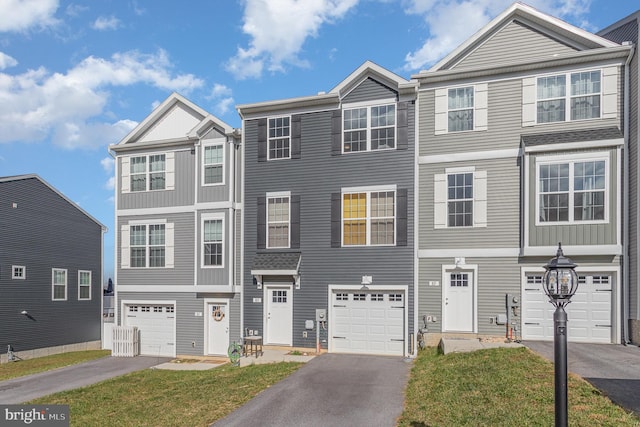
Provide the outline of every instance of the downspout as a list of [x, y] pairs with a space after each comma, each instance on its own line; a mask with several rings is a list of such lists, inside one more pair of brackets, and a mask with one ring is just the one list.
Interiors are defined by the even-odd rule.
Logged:
[[241, 110], [236, 108], [241, 120], [240, 135], [240, 146], [239, 150], [240, 162], [239, 166], [240, 168], [239, 182], [241, 210], [240, 221], [241, 232], [240, 233], [240, 242], [235, 243], [240, 245], [240, 273], [239, 271], [240, 289], [239, 295], [240, 301], [240, 328], [241, 338], [244, 338], [245, 323], [244, 322], [244, 297], [245, 287], [244, 278], [245, 270], [244, 272], [245, 252], [244, 244], [245, 207], [245, 165], [244, 161], [245, 133], [245, 118]]
[[629, 135], [630, 131], [629, 116], [629, 97], [630, 91], [629, 87], [630, 75], [629, 66], [635, 52], [635, 46], [632, 46], [625, 64], [624, 75], [624, 103], [623, 107], [624, 111], [623, 115], [624, 119], [624, 171], [623, 208], [622, 212], [623, 216], [623, 271], [622, 296], [623, 318], [622, 330], [623, 334], [623, 344], [626, 345], [630, 342], [628, 330], [629, 326], [629, 309], [630, 293], [629, 284], [630, 280], [629, 245], [629, 185], [630, 181], [629, 176]]
[[420, 83], [418, 81], [415, 86], [414, 131], [414, 186], [413, 190], [414, 194], [414, 210], [413, 214], [414, 240], [414, 245], [413, 264], [414, 270], [413, 293], [414, 302], [413, 307], [413, 333], [411, 334], [412, 358], [416, 358], [418, 355], [417, 335], [420, 328], [419, 321], [419, 269], [420, 259], [418, 258], [419, 242], [419, 176], [419, 125], [418, 127], [420, 113], [419, 90]]
[[119, 264], [118, 259], [118, 248], [120, 243], [118, 238], [119, 234], [120, 226], [118, 223], [118, 192], [120, 184], [120, 171], [117, 154], [112, 149], [108, 149], [108, 153], [114, 160], [114, 176], [115, 180], [114, 185], [114, 247], [113, 276], [113, 298], [114, 304], [113, 308], [114, 312], [114, 322], [115, 326], [121, 325], [121, 324], [118, 318], [119, 314], [118, 295], [118, 268]]

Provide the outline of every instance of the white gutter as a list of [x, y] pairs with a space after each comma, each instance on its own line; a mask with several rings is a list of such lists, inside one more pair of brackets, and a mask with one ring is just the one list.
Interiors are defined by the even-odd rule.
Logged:
[[630, 279], [629, 264], [629, 185], [630, 181], [629, 176], [629, 134], [630, 130], [629, 117], [629, 96], [630, 92], [629, 88], [630, 74], [629, 69], [630, 63], [635, 52], [635, 46], [632, 45], [631, 49], [625, 63], [624, 80], [624, 130], [624, 175], [623, 208], [622, 212], [623, 216], [623, 269], [622, 292], [623, 322], [622, 328], [623, 336], [623, 345], [629, 343], [629, 310], [630, 292], [629, 285]]

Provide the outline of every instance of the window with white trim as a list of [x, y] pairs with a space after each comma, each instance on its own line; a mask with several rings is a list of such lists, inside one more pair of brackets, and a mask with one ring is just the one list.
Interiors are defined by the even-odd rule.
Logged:
[[12, 279], [23, 280], [27, 279], [26, 278], [26, 268], [25, 266], [21, 266], [13, 265], [12, 268]]
[[447, 175], [448, 203], [448, 227], [468, 227], [473, 226], [473, 172], [468, 172], [464, 173], [454, 173]]
[[536, 103], [537, 113], [537, 123], [544, 123], [592, 119], [601, 117], [601, 70], [595, 70], [561, 74], [541, 77], [537, 77], [537, 99]]
[[223, 266], [224, 231], [222, 218], [209, 218], [205, 217], [203, 220], [202, 242], [203, 240], [203, 267], [219, 267]]
[[80, 270], [78, 273], [78, 300], [91, 300], [91, 287], [92, 271], [86, 271]]
[[349, 108], [347, 107], [343, 109], [343, 153], [363, 151], [372, 151], [396, 148], [396, 104], [394, 103], [380, 105], [360, 106], [356, 108]]
[[342, 195], [342, 242], [343, 246], [362, 246], [395, 245], [396, 205], [396, 189], [388, 190], [344, 191]]
[[267, 207], [266, 211], [267, 217], [267, 225], [266, 229], [267, 235], [267, 248], [289, 248], [290, 244], [290, 195], [286, 194], [271, 195], [267, 194]]
[[224, 181], [224, 143], [218, 143], [214, 144], [208, 144], [203, 146], [203, 185], [209, 185], [222, 184]]
[[476, 171], [474, 167], [445, 168], [445, 174], [434, 174], [434, 228], [487, 227], [487, 171]]
[[560, 160], [546, 162], [542, 160], [537, 163], [537, 188], [538, 222], [543, 224], [564, 223], [607, 222], [608, 182], [608, 158], [593, 158], [591, 159]]
[[165, 154], [156, 154], [154, 155], [131, 157], [130, 162], [130, 191], [133, 192], [159, 190], [165, 190], [166, 166]]
[[291, 157], [290, 152], [291, 134], [290, 119], [289, 115], [284, 117], [270, 118], [268, 120], [268, 160], [281, 159], [288, 159]]
[[448, 89], [448, 132], [456, 132], [474, 130], [474, 89], [473, 85], [468, 87]]
[[130, 266], [133, 267], [143, 268], [148, 267], [152, 268], [159, 267], [165, 267], [165, 224], [145, 224], [143, 225], [131, 225], [130, 230], [130, 251], [131, 257]]
[[67, 300], [67, 269], [52, 268], [52, 300], [57, 301]]

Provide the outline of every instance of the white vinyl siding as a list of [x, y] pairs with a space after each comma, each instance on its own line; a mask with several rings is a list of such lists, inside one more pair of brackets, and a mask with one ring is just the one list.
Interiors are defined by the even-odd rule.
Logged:
[[488, 83], [479, 83], [481, 84], [452, 88], [441, 88], [435, 90], [435, 135], [464, 131], [484, 131], [488, 129]]
[[166, 190], [175, 190], [175, 153], [169, 151], [168, 153], [123, 157], [121, 160], [121, 192], [123, 193]]
[[174, 268], [174, 223], [158, 222], [144, 223], [133, 221], [128, 224], [121, 226], [121, 234], [120, 238], [121, 246], [121, 268]]
[[[434, 174], [434, 228], [454, 228], [462, 226], [477, 227], [487, 227], [487, 171], [476, 171], [475, 168], [465, 167], [461, 168], [448, 168], [444, 174]], [[469, 196], [469, 191], [463, 194], [455, 189], [464, 190], [463, 186], [450, 184], [464, 184], [459, 180], [471, 175], [470, 191], [472, 200]], [[466, 221], [462, 220], [464, 212], [459, 208], [463, 202], [468, 206], [471, 201], [470, 213], [472, 218]], [[452, 176], [458, 178], [451, 180]]]

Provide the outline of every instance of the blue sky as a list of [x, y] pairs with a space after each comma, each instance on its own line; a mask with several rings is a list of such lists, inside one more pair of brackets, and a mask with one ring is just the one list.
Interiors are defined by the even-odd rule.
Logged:
[[[234, 105], [314, 94], [329, 90], [368, 59], [407, 78], [419, 70], [428, 68], [511, 4], [503, 0], [275, 0], [166, 1], [97, 0], [75, 1], [49, 0], [0, 0], [0, 176], [36, 173], [109, 228], [105, 238], [105, 277], [113, 277], [114, 239], [113, 162], [106, 147], [117, 142], [175, 90], [234, 127], [241, 127]], [[640, 5], [628, 0], [531, 0], [528, 4], [590, 31], [596, 31], [634, 12]]]

